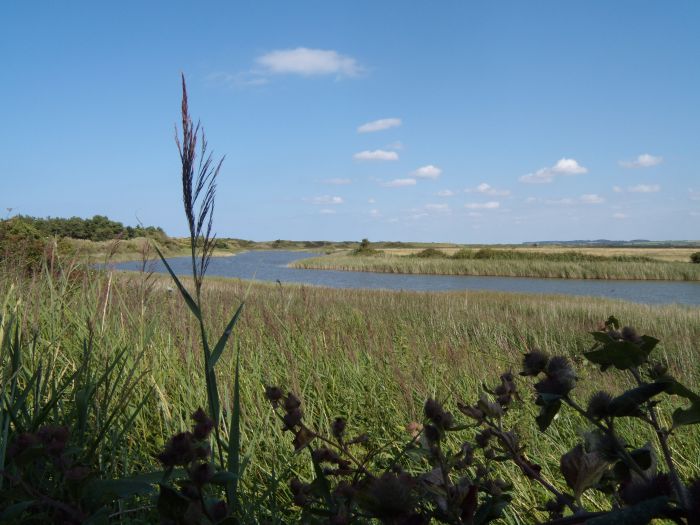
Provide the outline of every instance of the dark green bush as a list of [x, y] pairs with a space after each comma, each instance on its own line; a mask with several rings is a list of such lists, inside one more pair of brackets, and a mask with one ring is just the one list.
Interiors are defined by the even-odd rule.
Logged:
[[434, 248], [427, 248], [413, 255], [416, 257], [421, 258], [446, 258], [449, 256], [444, 252]]
[[693, 263], [700, 264], [700, 252], [696, 252], [690, 255], [690, 261]]

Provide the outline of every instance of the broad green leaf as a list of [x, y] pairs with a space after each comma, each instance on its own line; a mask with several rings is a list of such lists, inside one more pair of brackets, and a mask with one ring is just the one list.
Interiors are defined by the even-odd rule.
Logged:
[[668, 384], [661, 382], [655, 382], [642, 385], [636, 388], [627, 391], [613, 399], [609, 405], [609, 411], [614, 416], [634, 416], [638, 414], [641, 405], [649, 400], [656, 395], [666, 390]]
[[586, 521], [586, 525], [644, 525], [649, 523], [652, 519], [663, 516], [668, 508], [669, 497], [665, 496], [661, 496], [655, 498], [643, 501], [633, 506], [616, 509], [598, 517], [592, 518]]
[[700, 423], [700, 401], [694, 401], [689, 409], [685, 409], [679, 408], [675, 410], [672, 416], [673, 422], [673, 426], [675, 427]]
[[222, 354], [227, 342], [238, 319], [243, 309], [244, 303], [241, 303], [215, 346], [212, 352], [210, 360], [210, 365], [213, 369]]
[[544, 403], [540, 411], [539, 415], [535, 418], [539, 428], [539, 430], [543, 432], [546, 431], [549, 426], [561, 407], [561, 399], [556, 399], [551, 401]]
[[124, 498], [137, 495], [144, 495], [154, 493], [155, 491], [153, 484], [146, 481], [127, 479], [99, 480], [93, 481], [86, 486], [83, 493], [83, 500], [87, 502], [92, 506], [97, 504], [108, 503], [115, 499]]
[[583, 446], [579, 444], [561, 457], [560, 464], [560, 469], [568, 486], [574, 491], [574, 496], [578, 500], [585, 490], [594, 487], [600, 480], [608, 466], [608, 462], [604, 460], [601, 454], [597, 452], [588, 452], [584, 451]]
[[648, 353], [637, 345], [627, 341], [617, 341], [606, 344], [600, 349], [584, 353], [584, 356], [590, 361], [601, 366], [602, 370], [614, 365], [617, 369], [624, 370], [643, 364], [647, 360]]
[[3, 510], [0, 514], [0, 522], [9, 521], [16, 523], [20, 523], [19, 519], [25, 511], [35, 503], [35, 500], [28, 500], [26, 501], [22, 501], [9, 506]]
[[165, 258], [157, 246], [153, 245], [155, 249], [169, 273], [175, 283], [188, 306], [193, 313], [197, 319], [201, 321], [201, 312], [199, 308], [185, 287], [184, 287], [167, 262]]

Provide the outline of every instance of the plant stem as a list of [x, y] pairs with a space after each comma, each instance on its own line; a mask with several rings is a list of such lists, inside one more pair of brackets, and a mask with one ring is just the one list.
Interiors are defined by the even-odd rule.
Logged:
[[[648, 401], [647, 407], [653, 428], [654, 428], [658, 439], [666, 462], [673, 487], [679, 502], [685, 509], [689, 509], [690, 507], [685, 489], [681, 481], [672, 458], [671, 452], [668, 443], [668, 437], [669, 433], [667, 429], [661, 428], [657, 414], [654, 407]], [[631, 368], [630, 371], [639, 386], [645, 384], [642, 380], [637, 368]]]

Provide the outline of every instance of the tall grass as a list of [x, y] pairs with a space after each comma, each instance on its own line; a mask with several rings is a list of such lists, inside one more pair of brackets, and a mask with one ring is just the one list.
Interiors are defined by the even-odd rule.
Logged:
[[[227, 325], [231, 308], [247, 293], [246, 310], [235, 330], [240, 348], [241, 462], [248, 465], [241, 487], [243, 502], [269, 506], [267, 488], [284, 473], [308, 474], [311, 468], [306, 455], [293, 455], [264, 398], [264, 384], [284, 384], [304, 399], [306, 418], [322, 428], [341, 415], [348, 417], [352, 433], [370, 431], [377, 444], [387, 445], [408, 440], [407, 423], [421, 420], [422, 405], [427, 396], [451, 402], [476, 397], [483, 383], [496, 379], [500, 370], [517, 367], [523, 350], [537, 346], [552, 354], [563, 353], [572, 357], [584, 379], [595, 379], [598, 385], [619, 391], [625, 384], [600, 385], [601, 375], [577, 356], [590, 345], [587, 333], [611, 313], [663, 340], [662, 351], [677, 378], [696, 389], [700, 384], [697, 349], [700, 347], [700, 309], [673, 306], [651, 306], [588, 298], [532, 296], [481, 292], [438, 293], [332, 290], [305, 286], [251, 284], [237, 280], [211, 279], [202, 287], [202, 316], [208, 330]], [[83, 366], [82, 342], [87, 334], [85, 320], [89, 319], [94, 329], [92, 344], [100, 350], [100, 358], [90, 364], [96, 370], [105, 361], [116, 358], [121, 350], [144, 378], [130, 389], [132, 410], [151, 389], [153, 392], [131, 422], [131, 429], [120, 444], [114, 468], [121, 472], [148, 471], [157, 467], [153, 455], [161, 450], [166, 438], [188, 426], [188, 417], [199, 406], [206, 406], [205, 378], [198, 321], [170, 287], [170, 281], [147, 273], [114, 274], [108, 271], [88, 274], [72, 270], [55, 276], [44, 274], [29, 280], [5, 274], [0, 281], [0, 303], [17, 312], [17, 320], [26, 333], [35, 333], [42, 350], [55, 352], [55, 374], [69, 375]], [[559, 457], [587, 426], [574, 416], [562, 414], [565, 420], [548, 434], [539, 434], [531, 417], [519, 423], [531, 444], [530, 454], [549, 470], [556, 471]], [[222, 413], [231, 415], [232, 409], [236, 360], [233, 354], [224, 353], [216, 366]], [[518, 503], [508, 518], [510, 523], [529, 523], [531, 509], [540, 495], [506, 467], [503, 475], [515, 482]], [[684, 477], [700, 474], [693, 447], [700, 440], [698, 430], [689, 431], [688, 441], [671, 443]], [[641, 427], [630, 422], [627, 433], [639, 432]], [[582, 397], [591, 381], [580, 381]], [[283, 486], [277, 496], [284, 498]]]
[[394, 256], [390, 255], [367, 257], [336, 254], [328, 256], [309, 258], [292, 262], [292, 266], [299, 268], [329, 269], [351, 271], [367, 271], [388, 273], [527, 277], [585, 279], [659, 280], [700, 281], [700, 267], [692, 263], [638, 260], [625, 261], [609, 260], [550, 260], [539, 258], [486, 259]]

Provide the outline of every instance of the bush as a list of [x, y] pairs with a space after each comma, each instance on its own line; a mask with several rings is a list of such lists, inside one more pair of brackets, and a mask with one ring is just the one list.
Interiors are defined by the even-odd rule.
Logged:
[[700, 252], [696, 252], [690, 255], [690, 261], [693, 263], [700, 264]]
[[422, 258], [446, 258], [448, 257], [446, 253], [440, 250], [433, 248], [427, 248], [415, 254], [415, 257]]

